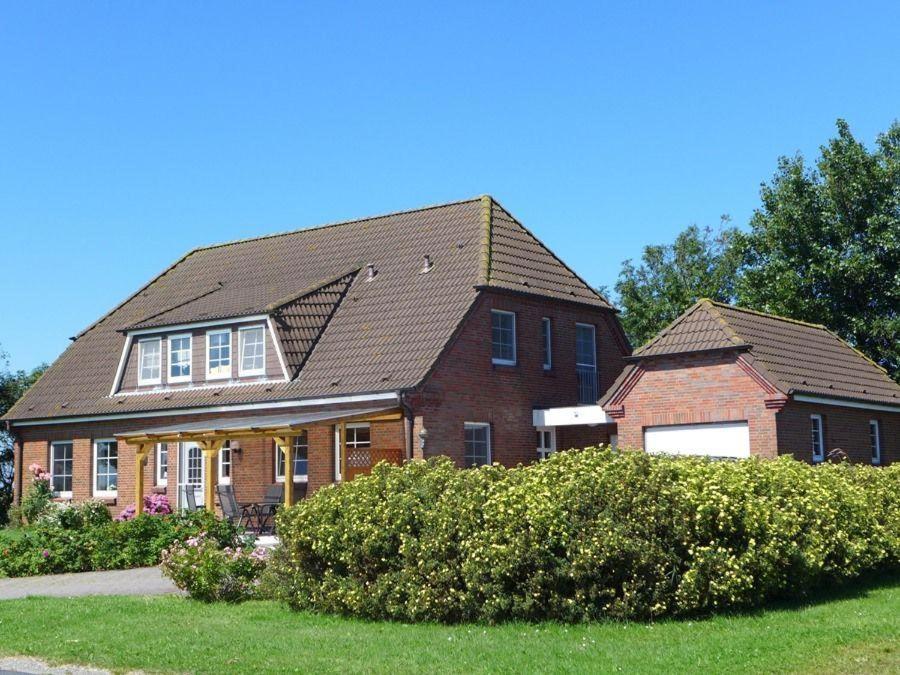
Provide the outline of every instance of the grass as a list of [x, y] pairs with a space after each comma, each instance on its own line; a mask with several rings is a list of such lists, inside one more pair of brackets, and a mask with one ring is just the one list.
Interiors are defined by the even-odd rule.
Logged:
[[874, 585], [847, 588], [806, 605], [784, 606], [762, 612], [692, 621], [672, 621], [653, 624], [615, 623], [569, 626], [555, 624], [486, 626], [474, 625], [451, 626], [374, 623], [292, 612], [272, 602], [252, 602], [241, 605], [205, 605], [179, 597], [97, 597], [78, 599], [33, 598], [0, 602], [0, 655], [29, 655], [60, 663], [88, 664], [118, 670], [217, 672], [268, 672], [287, 671], [404, 673], [409, 672], [703, 672], [900, 673], [900, 578], [895, 577]]

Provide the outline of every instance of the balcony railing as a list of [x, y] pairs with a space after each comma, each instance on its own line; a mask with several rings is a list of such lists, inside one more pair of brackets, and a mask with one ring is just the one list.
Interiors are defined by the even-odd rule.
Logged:
[[599, 397], [599, 393], [598, 374], [595, 366], [576, 365], [578, 388], [578, 400], [579, 404], [596, 404]]

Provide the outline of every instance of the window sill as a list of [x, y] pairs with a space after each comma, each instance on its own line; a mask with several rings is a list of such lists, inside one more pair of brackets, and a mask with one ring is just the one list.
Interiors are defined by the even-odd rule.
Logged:
[[261, 377], [266, 375], [265, 369], [258, 371], [239, 371], [238, 377]]
[[73, 492], [60, 492], [58, 493], [54, 493], [53, 498], [52, 496], [52, 501], [56, 502], [60, 502], [71, 501], [73, 498]]
[[512, 368], [518, 366], [517, 362], [513, 361], [492, 360], [492, 366], [498, 366], [504, 368]]
[[106, 506], [115, 506], [117, 503], [117, 493], [94, 493], [92, 496], [93, 499], [103, 502]]
[[[294, 477], [292, 483], [308, 483], [308, 476], [302, 476], [300, 477]], [[275, 482], [278, 483], [284, 483], [285, 481], [284, 477], [276, 477]]]

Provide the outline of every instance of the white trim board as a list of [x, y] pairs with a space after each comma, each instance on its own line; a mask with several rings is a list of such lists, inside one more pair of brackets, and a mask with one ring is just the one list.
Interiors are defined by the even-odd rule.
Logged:
[[265, 321], [269, 315], [265, 314], [258, 314], [242, 317], [225, 317], [218, 319], [199, 322], [166, 325], [127, 331], [127, 336], [135, 336], [147, 334], [165, 333], [216, 326], [224, 326], [231, 324]]
[[533, 411], [533, 426], [540, 427], [610, 424], [614, 422], [599, 405], [587, 405], [583, 406], [560, 407]]
[[227, 405], [208, 407], [187, 408], [139, 412], [63, 418], [48, 418], [22, 421], [10, 420], [10, 424], [15, 427], [51, 425], [139, 418], [148, 418], [224, 412], [234, 412], [295, 407], [332, 405], [350, 403], [393, 400], [399, 404], [399, 392], [394, 391], [369, 394], [348, 395], [324, 398], [283, 400], [259, 403]]
[[793, 399], [798, 402], [816, 403], [826, 405], [828, 405], [873, 410], [900, 413], [900, 402], [896, 407], [891, 405], [838, 399], [800, 394], [794, 394]]

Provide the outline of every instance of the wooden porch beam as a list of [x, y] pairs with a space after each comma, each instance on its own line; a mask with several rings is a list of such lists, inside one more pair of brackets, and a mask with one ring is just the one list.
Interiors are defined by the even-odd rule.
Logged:
[[215, 470], [215, 459], [224, 444], [224, 439], [216, 439], [212, 440], [206, 440], [196, 441], [202, 452], [204, 459], [204, 471], [205, 475], [204, 488], [204, 507], [214, 513], [215, 511], [215, 486], [217, 482], [217, 474]]
[[135, 455], [135, 506], [136, 514], [142, 513], [144, 506], [144, 469], [146, 465], [149, 454], [153, 448], [153, 444], [149, 443], [142, 443], [137, 445], [137, 449]]
[[287, 435], [273, 436], [276, 444], [282, 453], [284, 458], [285, 471], [284, 494], [284, 504], [286, 508], [293, 504], [293, 491], [294, 487], [293, 480], [293, 436]]

